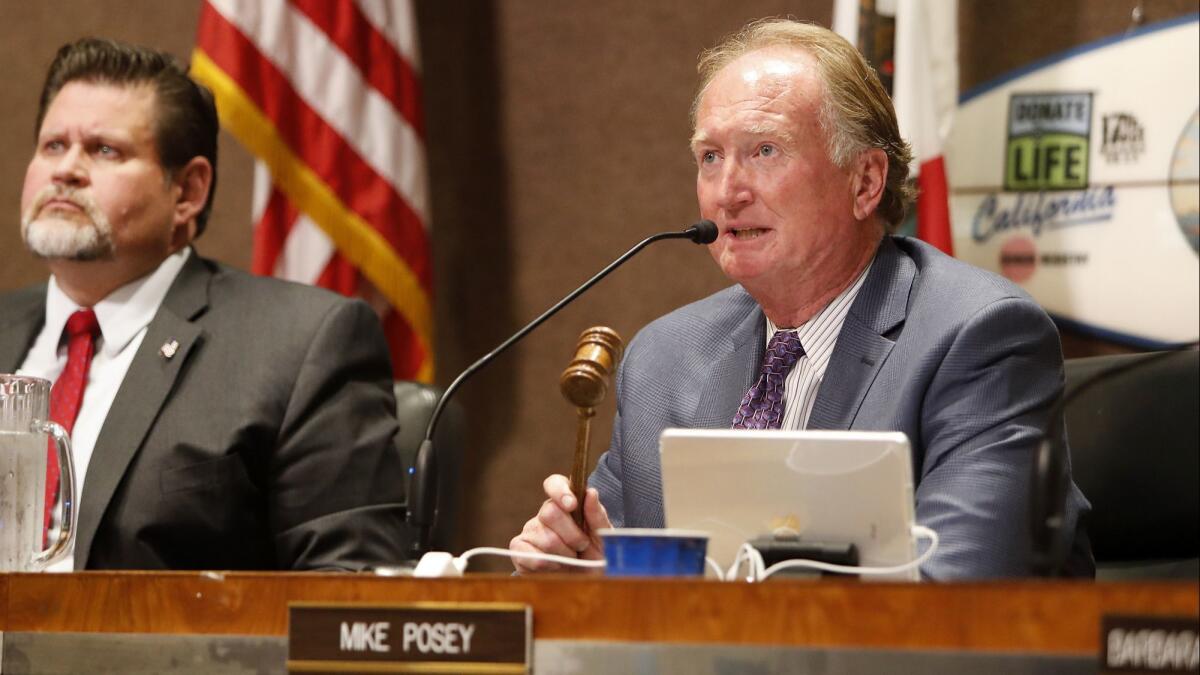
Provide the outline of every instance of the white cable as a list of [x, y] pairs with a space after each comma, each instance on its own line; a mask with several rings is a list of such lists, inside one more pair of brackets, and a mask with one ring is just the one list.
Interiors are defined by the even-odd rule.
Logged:
[[492, 555], [523, 559], [538, 560], [554, 562], [570, 566], [589, 568], [603, 568], [607, 563], [603, 560], [585, 560], [552, 554], [513, 551], [506, 549], [494, 547], [478, 547], [466, 551], [456, 559], [464, 568], [471, 557], [478, 555]]
[[718, 563], [713, 558], [705, 556], [706, 565], [714, 572], [717, 579], [721, 581], [725, 579], [724, 573]]
[[912, 529], [912, 534], [917, 537], [929, 539], [930, 543], [929, 547], [919, 556], [914, 560], [898, 565], [881, 567], [840, 565], [811, 560], [790, 560], [782, 561], [766, 568], [757, 579], [764, 580], [780, 570], [791, 568], [808, 568], [833, 572], [854, 574], [877, 575], [895, 574], [907, 571], [922, 564], [931, 557], [938, 546], [939, 540], [937, 533], [933, 530], [927, 527], [915, 524]]
[[727, 581], [739, 581], [739, 573], [742, 565], [747, 562], [750, 568], [749, 573], [745, 580], [750, 583], [760, 579], [763, 571], [764, 563], [760, 552], [748, 543], [743, 543], [739, 548], [734, 560], [730, 567], [720, 579]]
[[[748, 543], [744, 543], [739, 549], [733, 563], [723, 575], [719, 565], [711, 558], [705, 557], [706, 564], [715, 572], [718, 579], [736, 582], [742, 564], [748, 564], [750, 569], [745, 581], [752, 582], [765, 580], [780, 570], [792, 568], [808, 568], [831, 572], [872, 575], [882, 575], [895, 574], [907, 571], [922, 564], [929, 559], [938, 547], [939, 539], [935, 531], [925, 526], [914, 525], [912, 529], [913, 536], [930, 540], [929, 547], [914, 560], [898, 565], [882, 567], [840, 565], [811, 560], [786, 560], [766, 568], [761, 552]], [[454, 567], [461, 571], [465, 569], [470, 558], [479, 555], [491, 555], [521, 559], [548, 561], [570, 566], [596, 569], [606, 567], [606, 560], [584, 560], [551, 554], [515, 551], [494, 547], [476, 547], [453, 559]]]

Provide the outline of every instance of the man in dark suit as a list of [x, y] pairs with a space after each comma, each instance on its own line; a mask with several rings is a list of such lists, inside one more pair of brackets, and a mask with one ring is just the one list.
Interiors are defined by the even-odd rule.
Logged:
[[[80, 400], [63, 423], [71, 427], [79, 478], [77, 542], [65, 568], [220, 569], [359, 569], [398, 562], [403, 556], [403, 490], [387, 349], [379, 322], [367, 305], [312, 288], [251, 276], [199, 257], [190, 246], [206, 225], [215, 184], [217, 119], [211, 95], [165, 52], [87, 38], [60, 49], [47, 77], [37, 121], [37, 146], [27, 171], [22, 201], [22, 234], [31, 252], [44, 259], [52, 275], [46, 285], [0, 295], [0, 369], [60, 380], [81, 368], [85, 375]], [[78, 335], [92, 354], [83, 365], [73, 362]]]
[[[598, 462], [583, 507], [592, 535], [575, 526], [569, 514], [578, 507], [565, 477], [553, 475], [543, 483], [548, 500], [510, 545], [512, 550], [594, 558], [603, 557], [595, 530], [604, 527], [662, 527], [664, 523], [657, 438], [666, 427], [893, 430], [905, 432], [913, 446], [917, 522], [938, 532], [942, 544], [920, 571], [934, 579], [1011, 576], [1030, 573], [1029, 510], [1031, 459], [1063, 382], [1061, 352], [1054, 324], [1024, 292], [1005, 280], [952, 259], [918, 241], [888, 236], [911, 202], [907, 179], [910, 150], [900, 137], [893, 108], [877, 77], [853, 47], [823, 27], [770, 19], [752, 25], [701, 57], [702, 84], [693, 109], [697, 191], [702, 215], [718, 224], [719, 236], [709, 249], [722, 271], [738, 285], [669, 314], [646, 327], [632, 341], [617, 376], [618, 413], [610, 449]], [[1093, 570], [1088, 544], [1082, 535], [1075, 540], [1069, 569], [1084, 576]], [[1072, 485], [1064, 531], [1073, 532], [1088, 503]], [[517, 560], [520, 572], [559, 569], [552, 563]]]

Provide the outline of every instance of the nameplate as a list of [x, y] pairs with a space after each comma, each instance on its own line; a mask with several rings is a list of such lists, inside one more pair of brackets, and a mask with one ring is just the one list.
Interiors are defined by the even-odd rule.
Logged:
[[1155, 617], [1107, 615], [1103, 617], [1100, 650], [1100, 673], [1200, 673], [1200, 620], [1195, 617]]
[[530, 667], [532, 614], [529, 606], [516, 603], [460, 603], [424, 602], [396, 605], [297, 602], [289, 604], [288, 673], [402, 673], [425, 672], [482, 673], [527, 673]]

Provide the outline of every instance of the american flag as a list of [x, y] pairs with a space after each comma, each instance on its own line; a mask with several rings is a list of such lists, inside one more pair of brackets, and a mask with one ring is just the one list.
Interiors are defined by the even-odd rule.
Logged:
[[313, 284], [366, 299], [380, 315], [391, 346], [395, 379], [433, 380], [431, 288], [432, 282], [426, 166], [415, 17], [411, 0], [206, 0], [202, 6], [191, 73], [214, 92], [222, 125], [257, 157], [252, 219], [254, 223], [253, 272]]

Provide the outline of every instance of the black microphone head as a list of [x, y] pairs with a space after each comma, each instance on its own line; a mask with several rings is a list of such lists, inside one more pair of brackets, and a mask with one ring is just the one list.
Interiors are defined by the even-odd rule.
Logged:
[[718, 233], [718, 229], [713, 221], [707, 219], [697, 222], [686, 230], [692, 241], [698, 244], [709, 244], [716, 240]]

